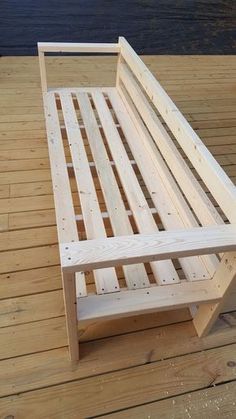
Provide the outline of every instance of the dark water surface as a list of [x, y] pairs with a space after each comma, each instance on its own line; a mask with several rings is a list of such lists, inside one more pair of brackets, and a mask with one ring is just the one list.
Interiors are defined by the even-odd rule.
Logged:
[[0, 0], [0, 55], [31, 55], [36, 53], [36, 41], [98, 42], [114, 42], [120, 34], [125, 36], [138, 53], [149, 54], [234, 54], [236, 49], [236, 0], [176, 0], [67, 0]]

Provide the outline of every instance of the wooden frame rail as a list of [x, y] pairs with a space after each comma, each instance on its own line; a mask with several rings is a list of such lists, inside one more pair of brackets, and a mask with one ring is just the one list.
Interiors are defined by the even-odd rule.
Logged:
[[73, 53], [106, 54], [116, 54], [120, 52], [120, 47], [118, 43], [64, 43], [42, 42], [38, 42], [37, 47], [38, 45], [38, 51], [40, 72], [42, 92], [44, 93], [48, 91], [46, 71], [45, 57], [45, 53]]

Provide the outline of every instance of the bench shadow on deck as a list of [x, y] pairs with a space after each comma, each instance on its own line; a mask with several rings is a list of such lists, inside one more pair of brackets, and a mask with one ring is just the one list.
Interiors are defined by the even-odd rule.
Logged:
[[[1, 322], [0, 335], [0, 416], [4, 418], [81, 418], [103, 416], [117, 418], [159, 418], [209, 417], [213, 414], [218, 418], [236, 416], [235, 394], [236, 388], [236, 313], [235, 292], [230, 297], [213, 333], [201, 340], [196, 336], [188, 309], [166, 312], [94, 324], [80, 331], [81, 349], [81, 360], [78, 366], [70, 363], [68, 356], [54, 209], [37, 58], [33, 57], [1, 58], [1, 73], [0, 160], [0, 217], [1, 239], [0, 270], [0, 316]], [[236, 141], [235, 137], [236, 121], [236, 57], [160, 57], [146, 57], [146, 62], [233, 181], [236, 176]], [[89, 59], [84, 57], [81, 63], [75, 58], [65, 57], [62, 65], [62, 59], [50, 58], [49, 63], [50, 83], [54, 86], [62, 85], [67, 86], [93, 80], [95, 85], [113, 85], [115, 74], [115, 62], [113, 57]]]

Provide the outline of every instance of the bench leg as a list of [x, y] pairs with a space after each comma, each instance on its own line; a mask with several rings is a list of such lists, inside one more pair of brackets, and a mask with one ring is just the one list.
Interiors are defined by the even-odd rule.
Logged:
[[75, 277], [75, 273], [68, 273], [62, 272], [63, 291], [64, 297], [65, 310], [66, 318], [66, 322], [68, 341], [69, 350], [71, 361], [79, 361], [79, 345], [78, 332], [77, 309], [76, 294]]
[[232, 253], [228, 253], [224, 255], [218, 267], [212, 280], [215, 284], [218, 289], [221, 296], [221, 300], [217, 303], [211, 303], [200, 305], [193, 319], [193, 323], [197, 332], [199, 337], [207, 335], [223, 308], [228, 295], [229, 295], [235, 285], [236, 287], [236, 252]]

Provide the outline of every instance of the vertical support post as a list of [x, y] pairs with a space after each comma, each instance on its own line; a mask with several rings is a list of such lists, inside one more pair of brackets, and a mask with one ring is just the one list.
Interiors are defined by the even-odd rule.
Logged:
[[117, 64], [116, 77], [116, 86], [117, 88], [119, 84], [120, 76], [119, 78], [120, 65], [122, 61], [122, 58], [121, 51], [119, 43], [120, 41], [120, 36], [118, 41], [119, 49]]
[[62, 271], [62, 275], [63, 289], [64, 299], [66, 318], [66, 322], [68, 341], [69, 350], [71, 361], [75, 362], [79, 360], [79, 353], [78, 330], [77, 311], [76, 290], [75, 277], [75, 273], [66, 273]]
[[41, 81], [42, 92], [43, 94], [47, 92], [47, 87], [46, 72], [45, 59], [44, 52], [40, 50], [38, 50], [39, 62], [40, 73]]
[[221, 295], [221, 299], [218, 303], [210, 304], [212, 303], [200, 305], [193, 319], [193, 323], [197, 332], [199, 337], [207, 335], [217, 318], [221, 312], [225, 303], [227, 297], [231, 291], [236, 282], [236, 252], [231, 253], [225, 253], [218, 267], [212, 280], [217, 288], [218, 288]]

